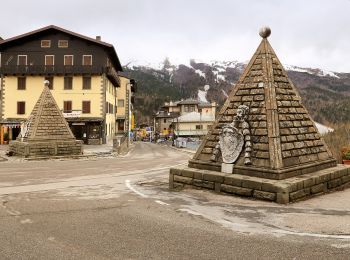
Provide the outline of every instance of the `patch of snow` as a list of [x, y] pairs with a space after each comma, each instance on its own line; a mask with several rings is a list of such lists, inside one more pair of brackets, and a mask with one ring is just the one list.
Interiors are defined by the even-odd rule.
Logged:
[[209, 85], [205, 85], [204, 87], [204, 91], [202, 90], [198, 90], [198, 100], [201, 102], [208, 103], [207, 98], [207, 93], [210, 87]]
[[285, 69], [286, 70], [300, 72], [304, 72], [309, 74], [318, 76], [322, 77], [326, 77], [326, 76], [330, 77], [339, 78], [339, 76], [334, 73], [334, 72], [322, 69], [321, 69], [303, 68], [291, 65], [283, 64], [283, 66]]
[[225, 81], [225, 76], [223, 75], [219, 75], [221, 74], [217, 75], [217, 80]]
[[317, 129], [318, 129], [319, 133], [323, 135], [324, 134], [331, 132], [335, 131], [334, 130], [334, 129], [321, 124], [316, 122], [314, 122]]
[[205, 78], [205, 72], [204, 74], [201, 70], [197, 69], [196, 71], [195, 69], [195, 73], [196, 73], [200, 76], [204, 78]]

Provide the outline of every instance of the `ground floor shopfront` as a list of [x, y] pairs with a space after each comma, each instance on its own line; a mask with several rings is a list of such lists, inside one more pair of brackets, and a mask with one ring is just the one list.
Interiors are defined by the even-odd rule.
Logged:
[[[106, 138], [104, 126], [104, 120], [101, 118], [66, 118], [67, 121], [72, 132], [77, 140], [83, 140], [84, 144], [89, 144], [96, 145], [106, 143]], [[0, 123], [0, 144], [8, 144], [10, 140], [15, 140], [18, 136], [20, 134], [22, 121], [18, 120], [4, 121]]]

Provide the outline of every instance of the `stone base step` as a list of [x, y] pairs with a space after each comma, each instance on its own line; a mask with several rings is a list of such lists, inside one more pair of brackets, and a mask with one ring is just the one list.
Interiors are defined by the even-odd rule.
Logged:
[[170, 169], [169, 180], [169, 186], [171, 189], [179, 187], [190, 186], [213, 190], [216, 192], [237, 195], [252, 197], [259, 199], [272, 201], [283, 204], [307, 198], [311, 196], [318, 195], [336, 189], [341, 189], [350, 186], [350, 165], [336, 165], [338, 166], [281, 180], [274, 180], [256, 177], [237, 174], [231, 174], [193, 168], [189, 168], [188, 166], [173, 168]]

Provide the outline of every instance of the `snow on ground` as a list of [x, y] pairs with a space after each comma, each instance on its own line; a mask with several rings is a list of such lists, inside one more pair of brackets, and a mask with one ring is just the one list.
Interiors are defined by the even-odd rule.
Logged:
[[207, 92], [202, 90], [198, 90], [198, 97], [199, 101], [203, 102], [208, 103], [207, 99], [206, 98]]

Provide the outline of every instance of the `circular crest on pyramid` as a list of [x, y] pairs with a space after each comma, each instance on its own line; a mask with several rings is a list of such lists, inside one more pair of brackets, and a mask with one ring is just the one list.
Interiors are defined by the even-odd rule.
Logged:
[[271, 29], [269, 27], [265, 26], [266, 27], [262, 27], [259, 31], [259, 35], [263, 38], [266, 38], [270, 36], [271, 34]]

